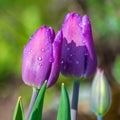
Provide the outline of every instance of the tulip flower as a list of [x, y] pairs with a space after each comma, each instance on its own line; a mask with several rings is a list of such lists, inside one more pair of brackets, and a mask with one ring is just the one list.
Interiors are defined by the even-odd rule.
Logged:
[[66, 76], [81, 77], [87, 77], [91, 75], [96, 69], [97, 64], [96, 55], [94, 47], [93, 39], [92, 35], [91, 24], [88, 16], [86, 15], [85, 15], [82, 17], [81, 17], [76, 13], [75, 13], [71, 12], [73, 13], [68, 13], [66, 17], [62, 27], [63, 35], [62, 53], [61, 62], [61, 73]]
[[[96, 70], [97, 62], [96, 55], [94, 47], [93, 39], [92, 35], [91, 24], [88, 16], [86, 15], [85, 15], [82, 17], [77, 14], [78, 13], [70, 12], [72, 13], [68, 13], [65, 19], [62, 27], [63, 37], [62, 49], [61, 62], [61, 73], [66, 76], [70, 76], [74, 78], [85, 78], [89, 76]], [[78, 96], [79, 98], [79, 84], [81, 84], [77, 81], [74, 82], [73, 97], [72, 95], [71, 116], [72, 120], [76, 120], [77, 118]]]
[[102, 118], [108, 111], [110, 107], [111, 101], [111, 92], [110, 87], [107, 80], [106, 79], [106, 78], [102, 70], [99, 69], [98, 68], [92, 84], [91, 91], [91, 107], [93, 112], [97, 115], [100, 120], [102, 120]]
[[62, 42], [62, 32], [60, 31], [55, 35], [54, 31], [51, 27], [49, 28], [45, 27], [47, 26], [43, 26], [37, 30], [33, 35], [28, 43], [25, 47], [23, 52], [22, 69], [22, 75], [23, 81], [27, 84], [37, 88], [40, 88], [43, 84], [46, 79], [47, 81], [47, 87], [49, 87], [55, 83], [57, 81], [59, 73], [60, 65], [61, 48]]

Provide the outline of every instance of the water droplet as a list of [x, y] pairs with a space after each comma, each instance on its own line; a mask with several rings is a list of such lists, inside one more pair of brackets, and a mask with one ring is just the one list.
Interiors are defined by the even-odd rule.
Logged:
[[32, 53], [32, 49], [27, 53], [31, 54]]
[[70, 58], [71, 57], [74, 55], [70, 54]]
[[77, 61], [76, 60], [76, 64], [79, 64], [81, 62]]
[[62, 64], [65, 62], [62, 60], [61, 63]]
[[42, 57], [39, 56], [37, 59], [40, 61], [42, 60]]
[[42, 48], [41, 51], [44, 52], [45, 50], [46, 49]]
[[52, 56], [49, 60], [49, 62], [54, 62], [54, 58]]
[[67, 50], [69, 51], [70, 49], [68, 46]]
[[81, 23], [79, 23], [79, 26], [82, 30], [82, 26]]
[[86, 21], [81, 22], [84, 24], [82, 25], [86, 25]]
[[86, 41], [85, 40], [81, 41], [85, 44]]
[[79, 26], [81, 29], [81, 24], [79, 22]]
[[39, 63], [40, 66], [43, 66], [41, 65], [43, 64]]
[[65, 48], [67, 45], [68, 44], [65, 44]]

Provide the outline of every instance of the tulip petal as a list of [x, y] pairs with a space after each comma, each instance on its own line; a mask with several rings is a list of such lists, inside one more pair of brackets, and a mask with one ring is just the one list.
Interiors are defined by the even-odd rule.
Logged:
[[48, 77], [51, 67], [51, 62], [49, 62], [47, 61], [51, 58], [53, 49], [52, 46], [52, 37], [49, 37], [53, 34], [51, 34], [51, 30], [46, 27], [47, 26], [42, 26], [41, 28], [36, 31], [29, 42], [25, 47], [23, 54], [23, 58], [22, 73], [23, 80], [25, 83], [39, 88], [44, 82], [44, 80], [48, 79]]
[[86, 15], [84, 15], [82, 19], [82, 26], [83, 30], [82, 28], [83, 39], [86, 46], [87, 50], [85, 54], [87, 59], [85, 60], [87, 60], [86, 63], [87, 67], [86, 65], [85, 76], [87, 77], [93, 73], [94, 72], [95, 72], [97, 65], [97, 60], [95, 51], [94, 46], [92, 34], [92, 31], [90, 21], [88, 16]]
[[55, 37], [55, 33], [52, 27], [49, 27], [49, 29], [51, 33], [50, 37], [51, 37], [53, 43]]
[[65, 40], [63, 41], [65, 44], [63, 44], [67, 46], [63, 46], [62, 51], [61, 66], [61, 70], [62, 74], [69, 76], [70, 75], [78, 77], [82, 76], [84, 73], [84, 67], [85, 69], [84, 65], [85, 67], [84, 63], [85, 59], [84, 55], [85, 51], [86, 50], [84, 46], [82, 46], [76, 47], [74, 42], [71, 43], [66, 45], [66, 42]]
[[61, 68], [61, 73], [65, 75], [71, 75], [76, 77], [80, 77], [84, 74], [85, 68], [85, 53], [86, 49], [85, 44], [83, 40], [83, 36], [81, 30], [82, 32], [82, 18], [77, 14], [73, 13], [69, 13], [66, 18], [62, 28], [63, 32], [63, 42], [62, 51]]
[[62, 35], [62, 31], [58, 31], [58, 33], [56, 35], [55, 39], [53, 43], [53, 61], [51, 61], [52, 63], [51, 71], [49, 77], [47, 87], [49, 87], [55, 83], [56, 82], [59, 75], [60, 66], [61, 54], [61, 49], [63, 37]]
[[73, 13], [66, 14], [68, 15], [66, 17], [64, 23], [62, 27], [63, 33], [63, 41], [62, 50], [61, 67], [61, 73], [64, 75], [76, 77], [83, 77], [81, 76], [87, 77], [91, 75], [96, 69], [97, 64], [97, 60], [95, 51], [94, 46], [92, 35], [91, 24], [88, 16], [86, 15], [85, 15], [82, 17], [78, 16], [80, 15], [76, 13], [71, 12]]
[[82, 31], [81, 33], [82, 27], [81, 26], [82, 18], [77, 14], [73, 13], [69, 13], [69, 14], [65, 20], [65, 21], [62, 27], [63, 33], [63, 38], [65, 38], [66, 39], [68, 44], [72, 42], [73, 41], [74, 42], [76, 46], [83, 46], [84, 44], [84, 42], [82, 40]]

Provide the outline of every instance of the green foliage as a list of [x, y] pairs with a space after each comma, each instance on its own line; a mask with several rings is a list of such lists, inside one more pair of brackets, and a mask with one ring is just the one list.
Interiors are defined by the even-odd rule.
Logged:
[[57, 120], [71, 120], [70, 107], [69, 99], [67, 91], [64, 85], [65, 84], [62, 84], [61, 89], [61, 96], [59, 106], [57, 118]]
[[99, 1], [93, 0], [91, 0], [86, 2], [87, 9], [91, 18], [93, 27], [96, 31], [96, 32], [99, 36], [101, 38], [105, 37], [104, 38], [106, 39], [102, 39], [106, 41], [117, 40], [117, 37], [120, 33], [120, 21], [119, 23], [120, 18], [118, 11], [120, 3], [120, 1], [118, 2], [117, 0], [111, 1], [103, 0]]
[[21, 97], [19, 97], [14, 111], [13, 120], [25, 120], [24, 115], [23, 108], [22, 104]]
[[120, 56], [117, 56], [113, 67], [113, 74], [115, 78], [115, 79], [120, 85]]
[[44, 99], [45, 92], [46, 90], [46, 86], [47, 82], [45, 80], [45, 82], [39, 91], [39, 92], [34, 105], [32, 111], [30, 115], [30, 119], [28, 120], [41, 120], [42, 118], [42, 111]]

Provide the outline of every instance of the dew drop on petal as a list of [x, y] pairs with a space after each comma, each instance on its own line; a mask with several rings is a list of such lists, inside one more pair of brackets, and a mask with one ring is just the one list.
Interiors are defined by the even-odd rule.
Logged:
[[71, 57], [74, 55], [70, 54], [70, 58]]
[[81, 23], [79, 23], [79, 27], [82, 29]]
[[79, 64], [79, 61], [76, 61], [76, 64]]
[[31, 54], [32, 53], [32, 49], [27, 53]]
[[41, 65], [43, 64], [39, 63], [40, 66], [43, 66]]
[[70, 49], [68, 46], [67, 50], [69, 51]]
[[65, 62], [62, 60], [61, 63], [62, 64]]
[[42, 61], [42, 57], [39, 56], [37, 59], [40, 61]]
[[65, 48], [67, 45], [68, 44], [65, 44]]
[[85, 40], [81, 41], [85, 44], [86, 41]]
[[45, 50], [46, 49], [42, 48], [41, 51], [44, 52]]

